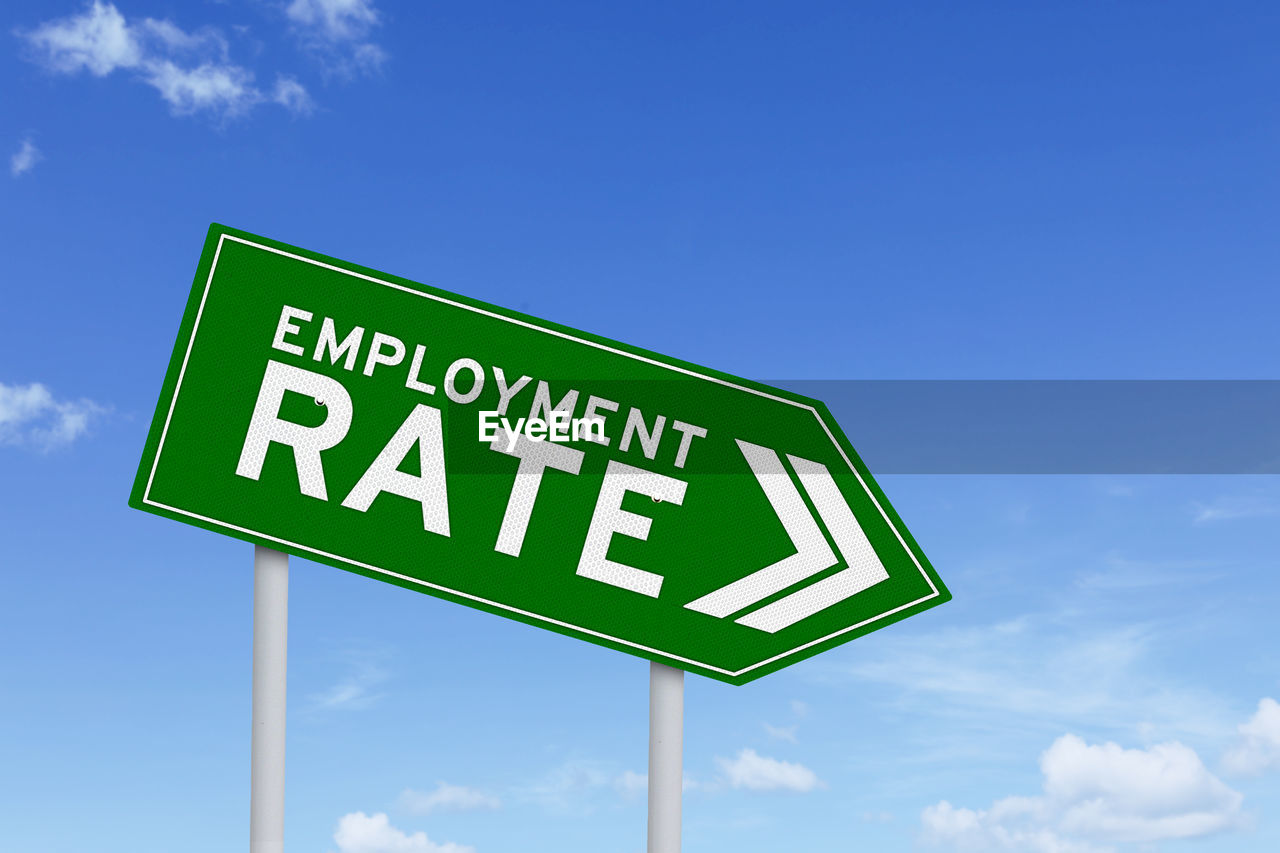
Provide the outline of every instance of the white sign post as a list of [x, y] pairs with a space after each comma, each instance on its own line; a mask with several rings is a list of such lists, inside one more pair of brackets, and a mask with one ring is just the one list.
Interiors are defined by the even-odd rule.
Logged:
[[679, 853], [681, 847], [682, 767], [684, 671], [651, 661], [650, 668], [650, 701], [648, 799], [648, 853]]
[[288, 595], [288, 555], [257, 544], [255, 548], [252, 673], [250, 853], [283, 853], [285, 770], [287, 627]]

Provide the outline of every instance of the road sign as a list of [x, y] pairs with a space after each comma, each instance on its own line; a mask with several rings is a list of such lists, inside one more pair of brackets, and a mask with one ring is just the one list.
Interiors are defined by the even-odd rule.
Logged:
[[144, 510], [731, 683], [746, 682], [950, 599], [949, 594], [822, 402], [222, 226], [210, 229], [129, 503]]

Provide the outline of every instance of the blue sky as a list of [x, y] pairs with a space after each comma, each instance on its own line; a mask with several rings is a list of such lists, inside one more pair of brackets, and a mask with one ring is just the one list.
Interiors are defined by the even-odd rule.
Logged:
[[[247, 834], [251, 549], [245, 544], [128, 510], [125, 502], [206, 228], [214, 220], [752, 378], [1275, 378], [1278, 24], [1272, 4], [760, 4], [419, 4], [345, 0], [6, 3], [0, 55], [0, 247], [0, 569], [7, 601], [0, 629], [0, 848], [48, 851], [220, 851], [244, 845]], [[955, 595], [954, 602], [740, 689], [691, 677], [687, 685], [685, 843], [687, 851], [1268, 851], [1280, 848], [1280, 644], [1274, 631], [1280, 498], [1274, 476], [895, 476], [881, 482]], [[320, 853], [605, 852], [643, 850], [647, 663], [297, 559], [292, 562], [287, 849]]]

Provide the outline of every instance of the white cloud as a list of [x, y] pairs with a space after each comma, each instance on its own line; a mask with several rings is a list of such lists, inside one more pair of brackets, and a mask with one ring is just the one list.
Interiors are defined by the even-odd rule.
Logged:
[[100, 78], [118, 70], [132, 72], [139, 80], [156, 89], [175, 115], [189, 115], [203, 112], [226, 119], [243, 115], [261, 103], [276, 103], [295, 113], [308, 113], [313, 105], [303, 86], [291, 78], [280, 78], [273, 93], [265, 93], [255, 86], [253, 71], [229, 61], [227, 41], [214, 29], [187, 32], [168, 20], [143, 19], [140, 23], [130, 23], [113, 4], [93, 0], [81, 13], [43, 23], [33, 30], [19, 33], [34, 51], [38, 61], [53, 71], [70, 74], [86, 71]]
[[216, 29], [204, 28], [195, 32], [187, 33], [168, 20], [159, 20], [147, 18], [138, 27], [144, 35], [153, 37], [175, 52], [195, 53], [211, 49], [225, 57], [229, 49], [226, 40]]
[[18, 151], [12, 155], [10, 162], [12, 176], [17, 177], [31, 170], [43, 157], [41, 153], [30, 139], [23, 139]]
[[1223, 759], [1223, 768], [1230, 773], [1244, 775], [1255, 775], [1269, 769], [1280, 769], [1280, 704], [1270, 698], [1264, 698], [1259, 703], [1257, 711], [1249, 720], [1238, 727], [1239, 742], [1227, 752]]
[[292, 112], [299, 115], [309, 115], [314, 109], [314, 103], [306, 89], [293, 77], [279, 76], [272, 94], [272, 100]]
[[333, 837], [340, 853], [475, 853], [475, 848], [450, 842], [441, 843], [431, 841], [424, 832], [406, 833], [391, 825], [386, 814], [378, 813], [370, 816], [362, 812], [354, 812], [341, 817]]
[[144, 80], [157, 89], [175, 115], [190, 115], [204, 109], [230, 117], [240, 115], [261, 101], [261, 94], [253, 85], [253, 75], [248, 70], [236, 65], [208, 63], [192, 68], [183, 68], [168, 60], [153, 60], [144, 71]]
[[372, 706], [381, 696], [369, 692], [368, 687], [353, 680], [346, 680], [313, 697], [315, 703], [319, 708], [335, 709], [362, 710]]
[[977, 732], [1001, 731], [1014, 724], [1061, 729], [1107, 720], [1149, 724], [1149, 730], [1165, 737], [1188, 735], [1219, 737], [1233, 728], [1233, 714], [1220, 697], [1201, 689], [1172, 682], [1148, 665], [1170, 641], [1169, 634], [1188, 630], [1185, 622], [1090, 626], [1087, 613], [1066, 608], [988, 624], [880, 638], [873, 654], [827, 664], [827, 677], [853, 677], [898, 688], [903, 703], [914, 699], [921, 713], [946, 716], [952, 725], [964, 718]]
[[926, 841], [959, 850], [1002, 850], [1035, 853], [1092, 853], [1113, 848], [1094, 845], [1124, 843], [1148, 844], [1160, 841], [1204, 837], [1243, 826], [1242, 797], [1211, 773], [1192, 749], [1174, 741], [1142, 749], [1125, 749], [1114, 743], [1090, 745], [1075, 735], [1063, 735], [1041, 757], [1040, 766], [1044, 779], [1042, 797], [1006, 797], [985, 810], [957, 808], [945, 800], [924, 810], [921, 818]]
[[378, 70], [388, 59], [387, 53], [379, 46], [373, 43], [363, 43], [355, 46], [352, 50], [352, 63], [357, 70], [368, 73]]
[[1265, 495], [1239, 495], [1223, 497], [1208, 504], [1200, 503], [1195, 505], [1194, 522], [1200, 524], [1245, 519], [1280, 517], [1280, 503]]
[[344, 41], [362, 39], [379, 21], [380, 16], [371, 0], [293, 0], [286, 9], [286, 15], [297, 24], [310, 28], [318, 35], [333, 41]]
[[[794, 744], [798, 742], [798, 733], [799, 725], [795, 724], [788, 726], [776, 726], [766, 722], [762, 722], [763, 729], [770, 737]], [[799, 700], [791, 700], [790, 705], [791, 714], [797, 719], [804, 719], [809, 714], [809, 705]]]
[[397, 804], [400, 809], [415, 814], [429, 814], [435, 812], [455, 812], [498, 809], [501, 804], [498, 798], [478, 790], [463, 786], [451, 785], [441, 781], [434, 790], [427, 792], [406, 789], [399, 796]]
[[603, 762], [580, 759], [570, 759], [555, 767], [535, 782], [518, 789], [517, 793], [520, 798], [550, 810], [560, 812], [588, 813], [593, 809], [588, 795], [594, 791], [609, 787], [615, 776]]
[[793, 744], [797, 743], [797, 735], [798, 727], [793, 725], [785, 727], [775, 726], [768, 723], [763, 723], [763, 728], [770, 737], [788, 742]]
[[761, 756], [751, 749], [742, 749], [734, 759], [717, 759], [729, 785], [734, 788], [762, 791], [785, 790], [800, 792], [809, 792], [822, 784], [813, 771], [802, 765]]
[[24, 36], [31, 45], [45, 52], [45, 60], [51, 68], [68, 74], [84, 69], [97, 76], [104, 76], [119, 68], [134, 68], [142, 64], [143, 52], [136, 33], [113, 4], [93, 1], [83, 14], [46, 22]]
[[[514, 789], [513, 794], [520, 800], [534, 804], [554, 813], [584, 815], [592, 813], [610, 799], [619, 796], [629, 801], [647, 792], [648, 775], [630, 770], [618, 772], [616, 766], [606, 762], [581, 759], [568, 759], [534, 782]], [[682, 789], [687, 791], [700, 787], [694, 779], [685, 774]]]
[[85, 433], [93, 420], [106, 413], [106, 408], [86, 399], [71, 401], [56, 399], [44, 385], [37, 383], [26, 385], [7, 385], [0, 382], [0, 445], [28, 446], [43, 451], [67, 445]]
[[1175, 741], [1143, 749], [1125, 749], [1114, 743], [1089, 745], [1076, 736], [1068, 735], [1059, 738], [1042, 757], [1041, 768], [1045, 778], [1045, 793], [1054, 807], [1061, 810], [1060, 824], [1067, 832], [1113, 841], [1152, 842], [1167, 839], [1201, 837], [1240, 825], [1242, 797], [1207, 770], [1194, 750]]
[[[614, 780], [615, 787], [626, 796], [632, 797], [647, 793], [648, 775], [626, 770]], [[685, 779], [686, 786], [689, 781]]]
[[371, 31], [381, 23], [381, 17], [372, 0], [292, 0], [285, 12], [305, 46], [325, 62], [327, 70], [343, 74], [357, 72], [370, 73], [380, 68], [387, 58], [385, 51], [367, 38]]
[[1016, 816], [1018, 810], [1008, 801], [997, 802], [990, 811], [977, 811], [965, 808], [956, 808], [945, 800], [925, 809], [921, 816], [923, 840], [934, 845], [961, 851], [1008, 851], [1014, 853], [1108, 853], [1115, 848], [1099, 847], [1089, 843], [1069, 840], [1044, 827], [1010, 827], [1004, 822]]
[[313, 707], [320, 710], [363, 710], [371, 707], [384, 696], [375, 689], [389, 677], [389, 673], [375, 662], [382, 655], [364, 650], [348, 650], [341, 655], [349, 668], [350, 673], [326, 690], [314, 694], [309, 697]]
[[1187, 585], [1211, 583], [1223, 576], [1218, 563], [1205, 560], [1145, 560], [1128, 558], [1116, 553], [1105, 556], [1103, 569], [1083, 572], [1076, 579], [1076, 586], [1086, 591], [1109, 593]]

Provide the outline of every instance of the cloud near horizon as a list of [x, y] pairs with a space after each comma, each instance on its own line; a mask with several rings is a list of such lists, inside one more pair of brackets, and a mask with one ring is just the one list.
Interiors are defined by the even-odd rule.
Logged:
[[1246, 819], [1241, 807], [1244, 796], [1230, 788], [1206, 768], [1195, 751], [1176, 741], [1141, 749], [1126, 749], [1113, 742], [1093, 745], [1070, 733], [1057, 739], [1042, 755], [1043, 795], [1006, 797], [981, 810], [957, 807], [944, 800], [923, 810], [921, 817], [924, 841], [952, 850], [1024, 851], [1028, 853], [1099, 853], [1115, 849], [1114, 844], [1147, 845], [1162, 841], [1205, 837], [1243, 827]]
[[1238, 727], [1239, 741], [1223, 758], [1223, 767], [1226, 772], [1238, 775], [1257, 775], [1268, 770], [1280, 769], [1280, 703], [1269, 697], [1260, 701], [1256, 712], [1249, 720]]
[[803, 765], [761, 756], [751, 748], [741, 750], [734, 759], [717, 758], [717, 762], [731, 788], [758, 791], [776, 791], [781, 790], [805, 793], [824, 785], [813, 771]]
[[333, 837], [339, 853], [475, 853], [474, 847], [448, 842], [434, 842], [423, 832], [406, 833], [390, 824], [388, 816], [384, 813], [369, 815], [359, 811], [342, 816]]

